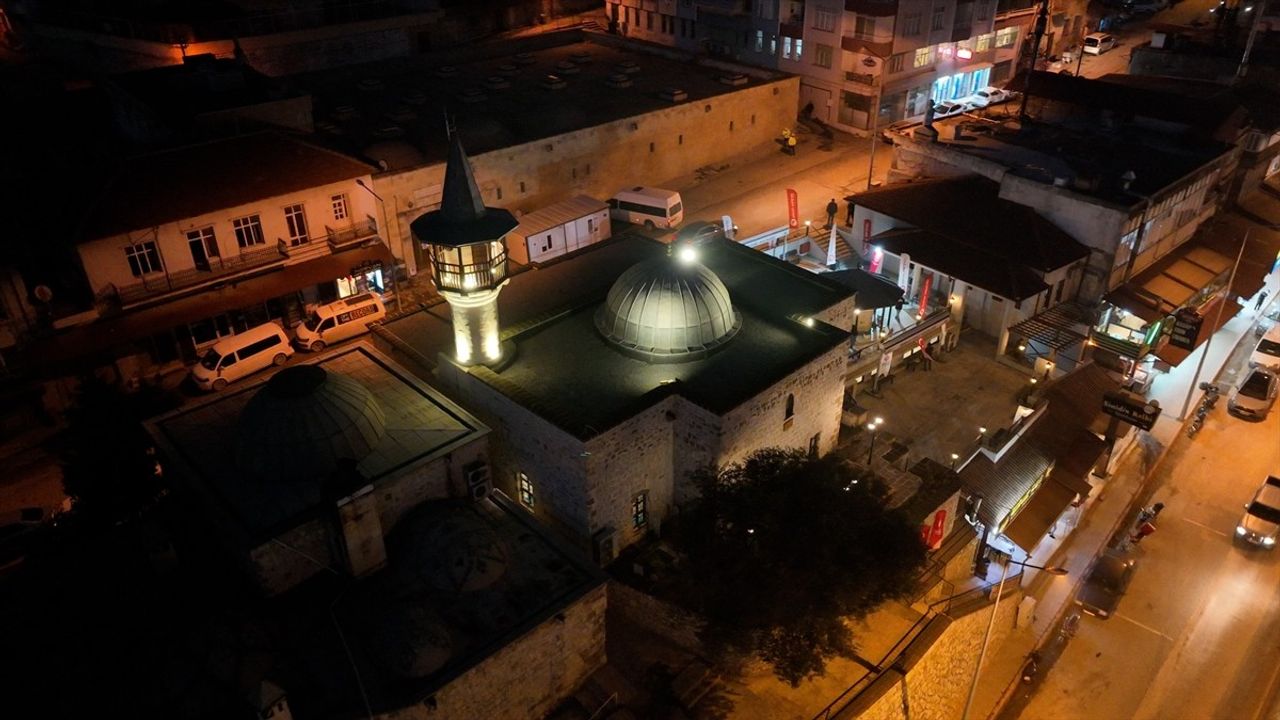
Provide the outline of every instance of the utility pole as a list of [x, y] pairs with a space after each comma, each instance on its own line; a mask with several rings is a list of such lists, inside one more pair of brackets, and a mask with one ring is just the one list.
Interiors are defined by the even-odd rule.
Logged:
[[1033, 42], [1028, 72], [1019, 113], [1020, 120], [1024, 123], [1028, 120], [1027, 105], [1030, 94], [1031, 79], [1036, 67], [1041, 42], [1047, 28], [1049, 5], [1049, 0], [1042, 0], [1035, 22], [1033, 34]]

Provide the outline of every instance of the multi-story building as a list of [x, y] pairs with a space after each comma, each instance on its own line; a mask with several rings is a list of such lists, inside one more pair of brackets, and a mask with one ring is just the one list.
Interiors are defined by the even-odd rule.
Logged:
[[[291, 324], [301, 320], [307, 306], [370, 290], [380, 292], [389, 288], [383, 268], [391, 259], [378, 234], [379, 205], [370, 191], [372, 168], [353, 159], [278, 133], [260, 133], [138, 156], [126, 160], [96, 200], [75, 249], [95, 301], [92, 309], [54, 321], [63, 331], [38, 340], [31, 348], [34, 357], [47, 361], [92, 353], [137, 342], [155, 362], [194, 358], [206, 345], [271, 319]], [[121, 368], [128, 375], [138, 368]]]

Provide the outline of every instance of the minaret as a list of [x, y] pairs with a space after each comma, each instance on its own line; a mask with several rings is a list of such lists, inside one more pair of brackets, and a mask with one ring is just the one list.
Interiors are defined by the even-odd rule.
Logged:
[[456, 131], [451, 136], [440, 209], [424, 214], [411, 224], [411, 231], [431, 261], [434, 283], [451, 307], [455, 341], [455, 357], [462, 365], [493, 364], [501, 360], [497, 298], [507, 279], [507, 260], [505, 236], [519, 224], [509, 211], [484, 206], [475, 178]]

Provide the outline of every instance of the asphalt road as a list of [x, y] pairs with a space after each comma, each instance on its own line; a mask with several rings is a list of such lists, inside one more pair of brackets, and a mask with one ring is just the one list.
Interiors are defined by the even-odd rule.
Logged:
[[[1138, 720], [1249, 720], [1262, 717], [1273, 704], [1280, 676], [1280, 553], [1236, 544], [1233, 533], [1243, 507], [1267, 474], [1280, 474], [1280, 410], [1273, 411], [1264, 423], [1250, 423], [1227, 415], [1225, 396], [1194, 440], [1180, 434], [1154, 479], [1153, 499], [1166, 503], [1155, 532], [1131, 553], [1139, 562], [1133, 583], [1111, 619], [1083, 617], [1078, 630], [1017, 717], [1032, 720], [1131, 718]], [[1220, 379], [1233, 381], [1247, 355], [1238, 348]]]

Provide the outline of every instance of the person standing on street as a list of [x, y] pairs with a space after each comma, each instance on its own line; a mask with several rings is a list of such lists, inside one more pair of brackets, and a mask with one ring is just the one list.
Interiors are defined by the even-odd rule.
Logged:
[[827, 222], [826, 227], [829, 228], [834, 227], [836, 215], [838, 214], [839, 207], [834, 198], [831, 198], [826, 208], [827, 214]]
[[852, 227], [854, 219], [855, 209], [855, 203], [851, 200], [847, 200], [847, 213], [845, 223], [847, 226]]
[[1255, 312], [1260, 311], [1261, 307], [1265, 302], [1268, 295], [1269, 294], [1267, 290], [1263, 290], [1258, 296], [1255, 301], [1254, 308]]

